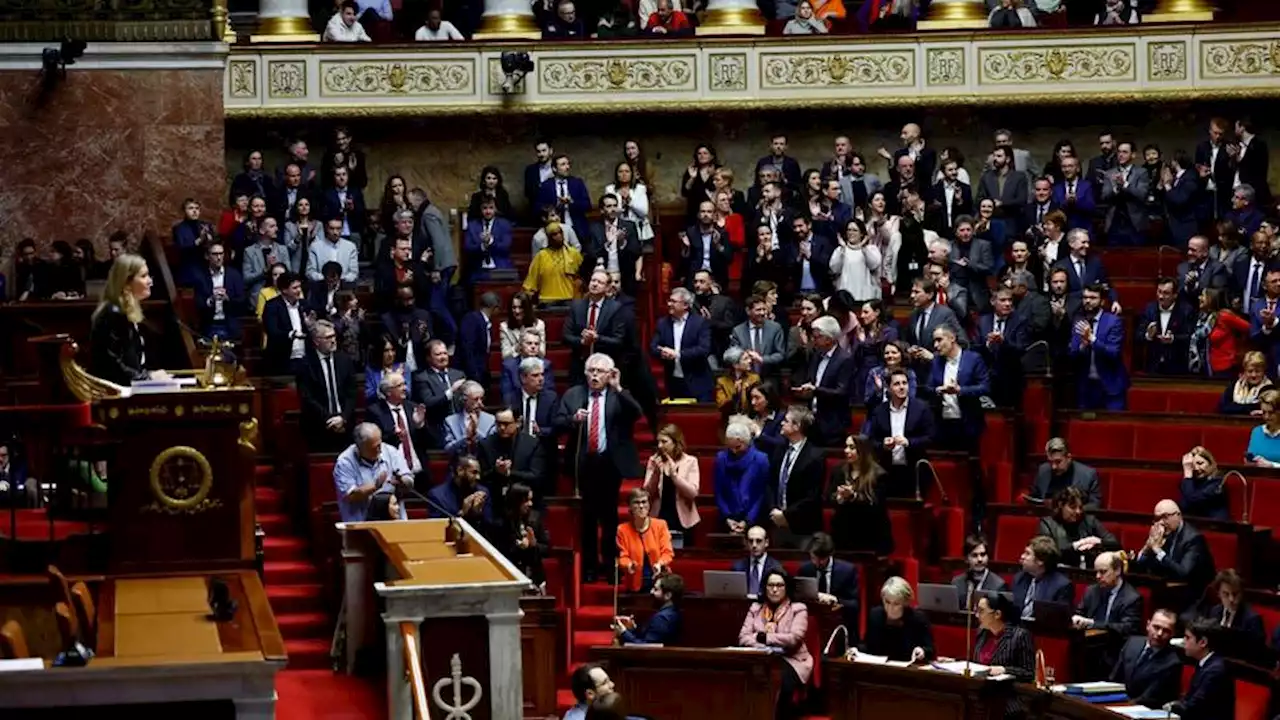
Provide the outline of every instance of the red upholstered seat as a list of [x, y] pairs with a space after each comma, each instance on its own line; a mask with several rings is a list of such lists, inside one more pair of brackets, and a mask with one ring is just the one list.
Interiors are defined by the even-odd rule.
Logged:
[[312, 460], [308, 466], [308, 478], [309, 496], [312, 507], [317, 507], [327, 502], [336, 501], [336, 494], [333, 477], [333, 470], [335, 462], [331, 460]]
[[543, 522], [552, 546], [577, 549], [579, 545], [580, 533], [577, 515], [569, 505], [547, 505], [543, 517]]
[[939, 557], [960, 557], [963, 553], [963, 543], [966, 531], [964, 510], [960, 507], [954, 506], [938, 506], [934, 508], [933, 541], [939, 543], [938, 553]]
[[1219, 426], [1205, 425], [1203, 429], [1203, 436], [1199, 444], [1203, 445], [1212, 453], [1220, 464], [1233, 464], [1242, 462], [1252, 427], [1247, 425], [1223, 425]]
[[733, 561], [726, 559], [714, 559], [679, 557], [672, 563], [672, 571], [681, 575], [685, 582], [686, 590], [692, 592], [702, 592], [704, 588], [703, 573], [708, 570], [723, 571], [729, 571]]
[[719, 413], [713, 408], [671, 407], [666, 414], [666, 421], [680, 427], [685, 437], [686, 445], [690, 447], [697, 447], [701, 446], [718, 447], [722, 445], [721, 432], [722, 423]]
[[1002, 562], [1017, 562], [1031, 538], [1035, 536], [1040, 518], [1034, 516], [1000, 515], [996, 522], [994, 560]]
[[1074, 419], [1069, 422], [1066, 438], [1074, 455], [1084, 457], [1133, 458], [1134, 443], [1133, 425], [1127, 422], [1113, 421], [1089, 421]]
[[1250, 520], [1255, 525], [1268, 527], [1272, 528], [1272, 537], [1280, 540], [1280, 481], [1269, 479], [1255, 479], [1252, 483], [1252, 497], [1250, 505]]
[[1270, 717], [1269, 712], [1271, 696], [1271, 692], [1268, 687], [1241, 679], [1235, 679], [1236, 707], [1235, 720], [1266, 720]]
[[1111, 510], [1138, 512], [1144, 513], [1151, 512], [1157, 502], [1166, 498], [1177, 500], [1179, 496], [1180, 473], [1172, 470], [1166, 471], [1124, 469], [1113, 469], [1108, 472], [1107, 503], [1106, 507]]
[[893, 555], [903, 557], [916, 557], [916, 545], [912, 517], [910, 511], [894, 509], [889, 512], [890, 522], [894, 544]]
[[1033, 635], [1037, 651], [1043, 652], [1046, 667], [1055, 669], [1055, 681], [1060, 682], [1071, 682], [1076, 679], [1071, 677], [1070, 646], [1072, 641], [1067, 637], [1048, 637], [1041, 635]]
[[1201, 531], [1204, 536], [1216, 568], [1227, 568], [1236, 567], [1237, 563], [1239, 545], [1237, 536], [1228, 533], [1205, 530]]

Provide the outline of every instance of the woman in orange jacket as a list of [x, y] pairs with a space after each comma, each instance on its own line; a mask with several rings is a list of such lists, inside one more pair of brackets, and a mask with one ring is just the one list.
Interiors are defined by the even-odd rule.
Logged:
[[616, 536], [621, 586], [623, 590], [634, 592], [646, 591], [652, 587], [653, 580], [669, 572], [674, 553], [667, 523], [660, 519], [649, 517], [650, 505], [649, 494], [642, 488], [635, 488], [629, 495], [630, 522], [618, 525]]
[[842, 0], [814, 0], [811, 4], [813, 8], [813, 15], [827, 25], [828, 29], [832, 29], [833, 21], [843, 21], [847, 16], [847, 11]]

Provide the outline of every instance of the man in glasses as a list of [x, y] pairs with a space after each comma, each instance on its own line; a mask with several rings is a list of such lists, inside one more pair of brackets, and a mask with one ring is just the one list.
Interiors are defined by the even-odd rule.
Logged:
[[1185, 583], [1185, 601], [1181, 604], [1184, 609], [1192, 607], [1216, 575], [1215, 564], [1204, 537], [1183, 518], [1180, 508], [1173, 500], [1165, 499], [1157, 503], [1154, 510], [1154, 518], [1147, 540], [1137, 558], [1134, 572], [1161, 577], [1176, 582]]

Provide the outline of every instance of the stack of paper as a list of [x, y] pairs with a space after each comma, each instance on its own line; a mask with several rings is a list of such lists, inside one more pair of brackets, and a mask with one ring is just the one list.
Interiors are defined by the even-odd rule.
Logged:
[[964, 661], [954, 661], [945, 663], [936, 662], [931, 665], [934, 669], [959, 675], [964, 675], [967, 667], [971, 678], [986, 678], [990, 673], [991, 667], [976, 663], [967, 663]]
[[1106, 709], [1126, 718], [1133, 718], [1139, 720], [1164, 720], [1167, 718], [1179, 719], [1179, 715], [1167, 713], [1167, 711], [1148, 708], [1144, 706], [1105, 706]]
[[1091, 695], [1121, 694], [1125, 693], [1125, 686], [1120, 683], [1101, 681], [1094, 682], [1074, 683], [1061, 686], [1063, 688], [1062, 692], [1069, 694]]

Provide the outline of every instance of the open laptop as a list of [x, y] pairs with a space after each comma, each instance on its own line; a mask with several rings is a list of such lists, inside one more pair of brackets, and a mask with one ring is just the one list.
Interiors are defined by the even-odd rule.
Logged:
[[952, 584], [934, 584], [922, 583], [918, 585], [919, 607], [923, 609], [948, 612], [960, 611], [961, 599], [957, 590]]
[[710, 598], [731, 598], [740, 599], [747, 597], [747, 573], [742, 571], [727, 571], [705, 570], [703, 574], [704, 596]]
[[1037, 625], [1044, 627], [1059, 628], [1067, 628], [1071, 626], [1072, 609], [1070, 605], [1063, 603], [1043, 601], [1034, 601], [1032, 607], [1033, 617]]
[[816, 601], [818, 597], [818, 581], [816, 577], [797, 577], [795, 580], [795, 599], [800, 602], [810, 603]]

